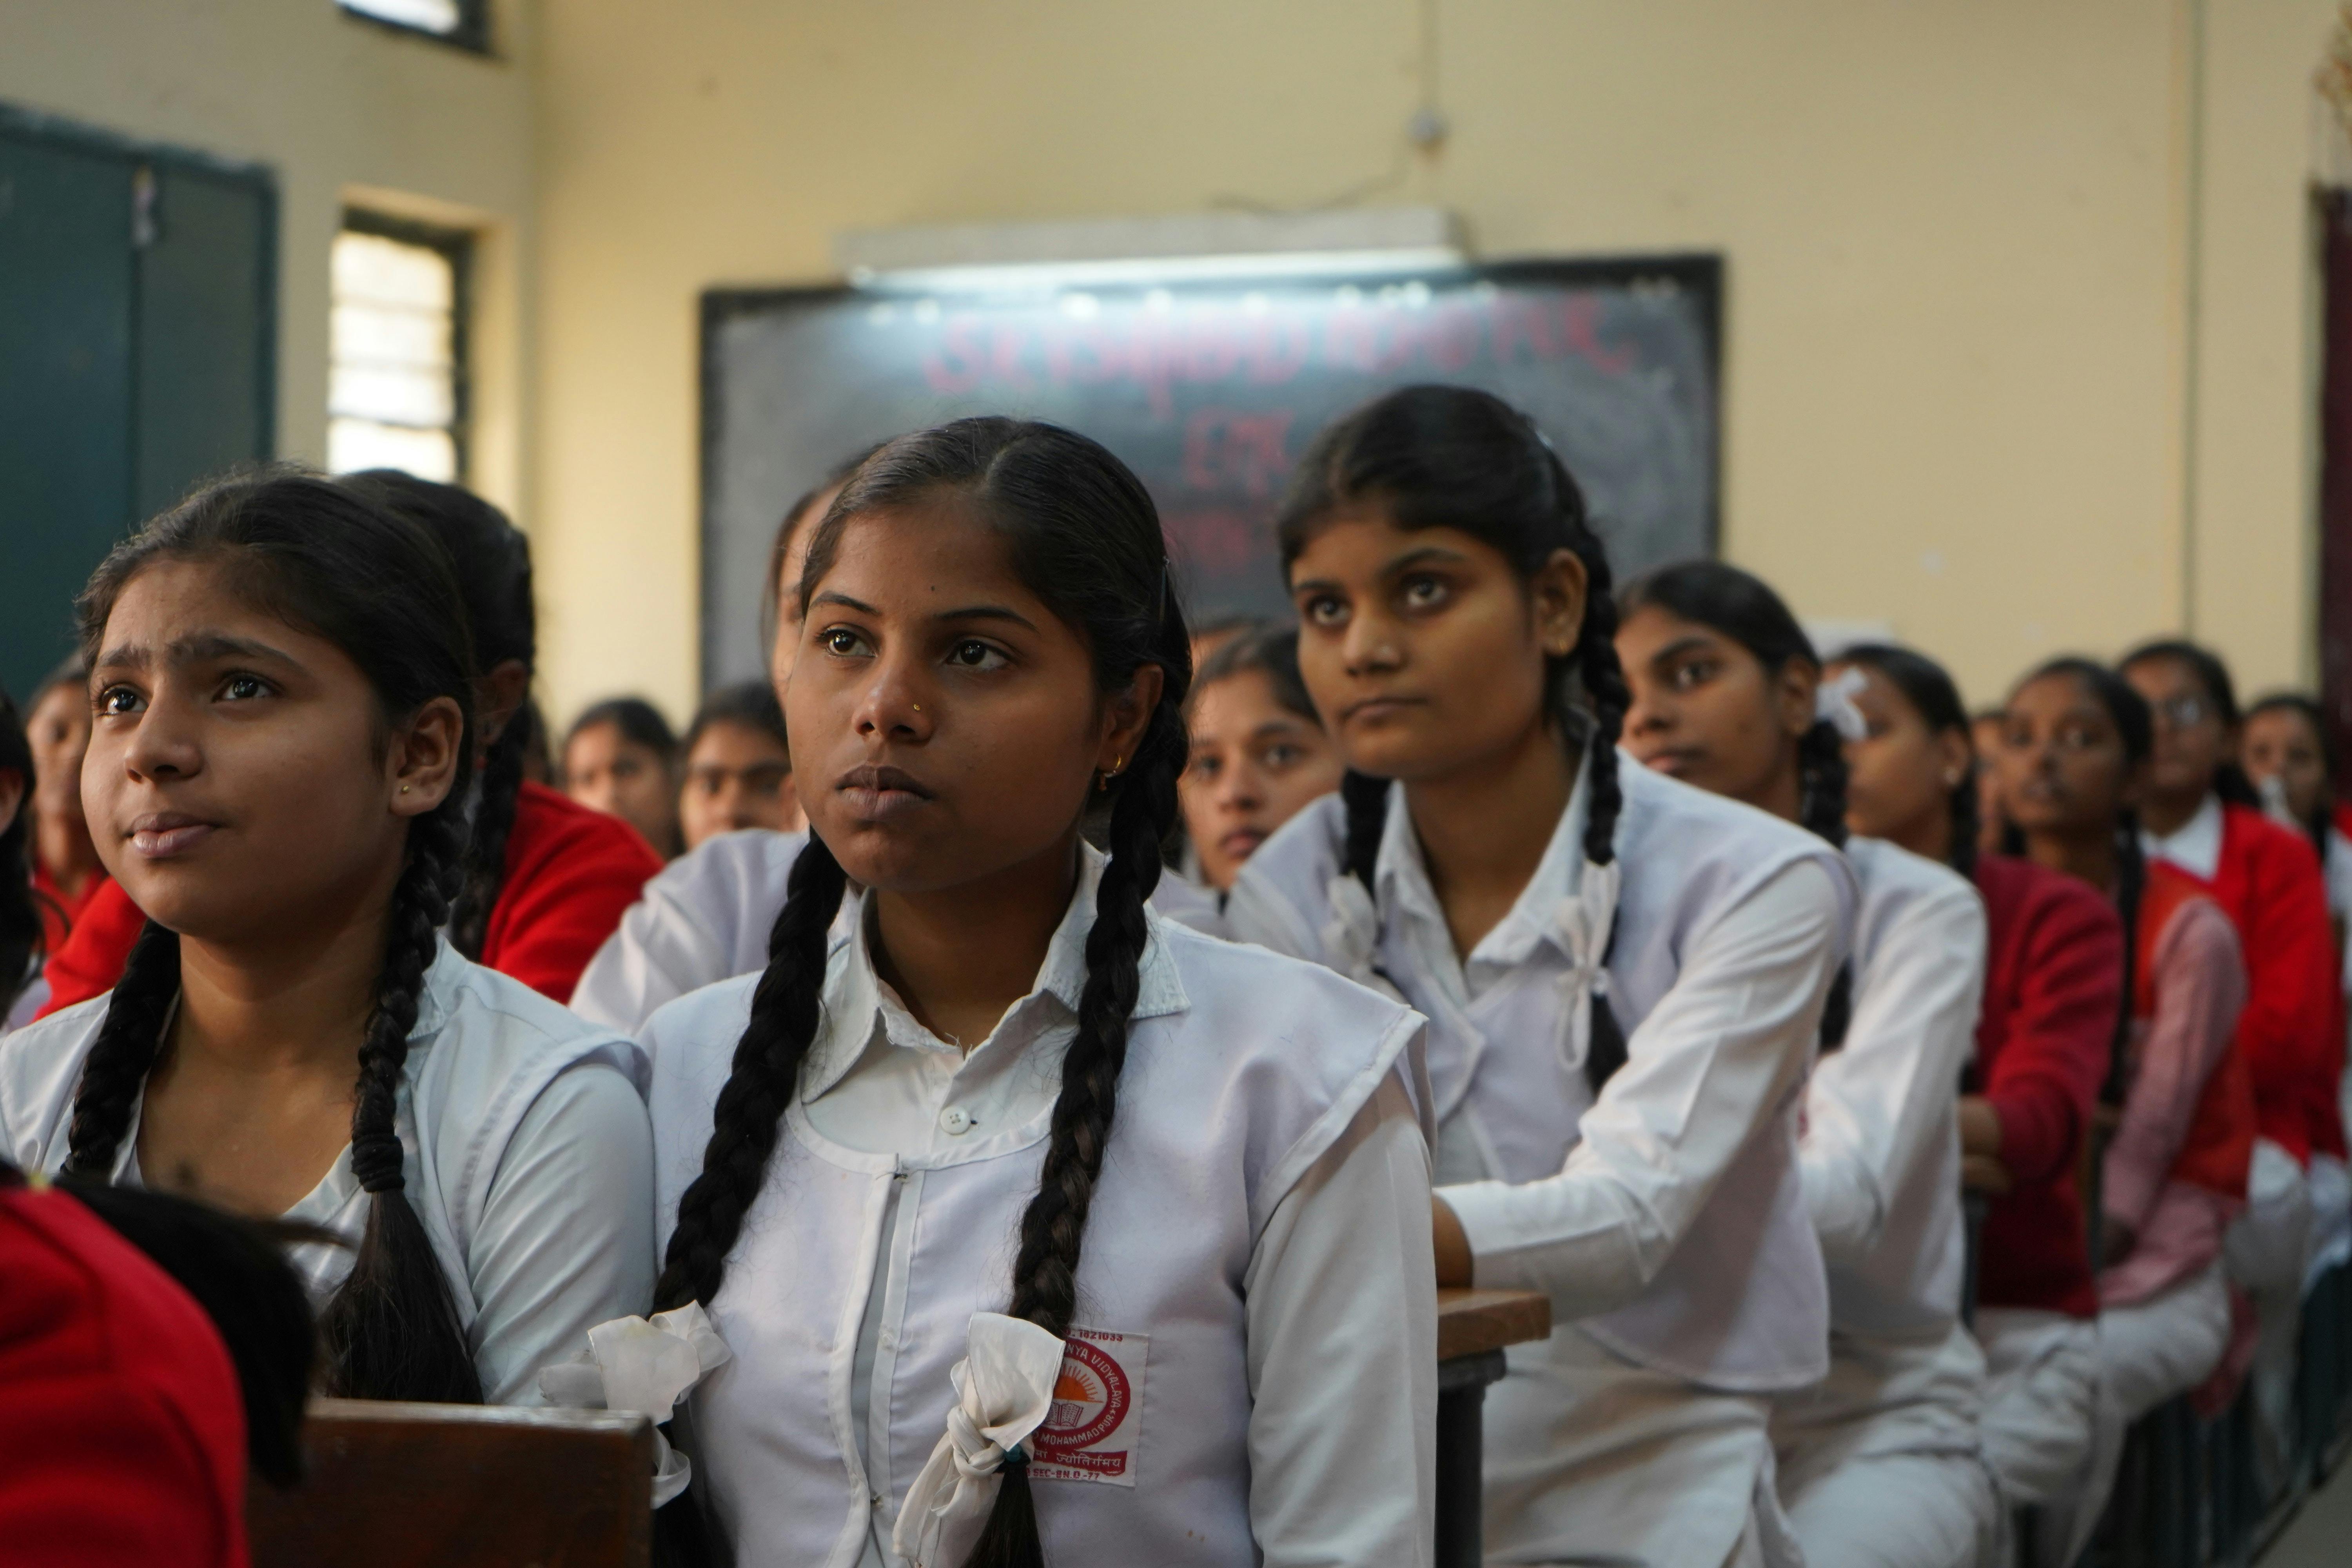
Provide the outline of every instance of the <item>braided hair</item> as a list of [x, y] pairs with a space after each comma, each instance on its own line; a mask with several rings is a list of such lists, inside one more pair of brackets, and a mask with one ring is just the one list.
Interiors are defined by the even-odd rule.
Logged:
[[[1710, 627], [1742, 646], [1774, 677], [1795, 662], [1821, 670], [1822, 662], [1809, 637], [1781, 597], [1759, 577], [1719, 561], [1694, 561], [1663, 568], [1629, 584], [1619, 598], [1622, 616], [1653, 605], [1684, 620]], [[1842, 733], [1831, 721], [1816, 718], [1797, 739], [1796, 756], [1800, 784], [1799, 825], [1842, 849], [1846, 842], [1847, 773]], [[1840, 1048], [1852, 1018], [1852, 964], [1842, 962], [1825, 1002], [1818, 1036], [1824, 1052]]]
[[[1838, 661], [1864, 668], [1884, 678], [1903, 695], [1932, 734], [1957, 734], [1974, 755], [1970, 718], [1950, 675], [1938, 663], [1914, 649], [1887, 643], [1864, 643], [1849, 646], [1838, 655]], [[1944, 858], [1962, 878], [1973, 877], [1979, 826], [1977, 784], [1972, 764], [1948, 794], [1950, 839]]]
[[[1570, 654], [1546, 658], [1546, 713], [1563, 738], [1582, 742], [1589, 801], [1583, 855], [1594, 866], [1615, 858], [1614, 834], [1622, 802], [1616, 744], [1631, 699], [1615, 650], [1617, 618], [1609, 560], [1590, 521], [1581, 489], [1528, 416], [1487, 392], [1425, 384], [1398, 389], [1354, 411], [1321, 432], [1303, 459], [1276, 515], [1276, 535], [1286, 573], [1336, 512], [1358, 504], [1374, 504], [1400, 530], [1450, 527], [1501, 552], [1525, 582], [1543, 569], [1556, 551], [1567, 549], [1580, 560], [1588, 580], [1585, 611], [1578, 642]], [[1341, 868], [1375, 895], [1374, 872], [1389, 803], [1389, 782], [1350, 769], [1339, 791], [1345, 812]], [[1603, 992], [1594, 991], [1585, 1073], [1595, 1094], [1625, 1060], [1624, 1033]]]
[[[2118, 1107], [2124, 1100], [2128, 1045], [2137, 977], [2137, 922], [2147, 874], [2137, 813], [2128, 805], [2119, 805], [2113, 830], [2116, 879], [2115, 896], [2124, 930], [2120, 1004], [2111, 1040], [2110, 1058], [2101, 1093], [2103, 1103]], [[2154, 721], [2150, 705], [2118, 672], [2082, 657], [2063, 656], [2045, 661], [2018, 681], [2011, 697], [2044, 679], [2065, 679], [2074, 681], [2107, 711], [2123, 749], [2126, 775], [2147, 762], [2153, 753]]]
[[[460, 487], [425, 480], [396, 470], [380, 469], [350, 476], [341, 481], [430, 534], [446, 554], [460, 590], [479, 673], [515, 659], [530, 670], [535, 664], [535, 617], [529, 541], [497, 507]], [[468, 959], [479, 959], [503, 881], [506, 858], [530, 752], [535, 742], [532, 727], [518, 710], [482, 750], [470, 835], [461, 842], [461, 881], [448, 918], [451, 944]]]
[[33, 882], [32, 822], [34, 817], [34, 768], [29, 742], [16, 709], [5, 691], [0, 691], [0, 773], [16, 773], [21, 793], [13, 819], [0, 829], [0, 1018], [5, 1016], [31, 977], [33, 961], [43, 946], [44, 933], [40, 903]]
[[[201, 561], [215, 564], [253, 604], [336, 645], [366, 676], [388, 726], [441, 697], [458, 703], [465, 746], [473, 741], [473, 662], [462, 605], [446, 558], [424, 532], [342, 485], [278, 468], [229, 479], [201, 489], [117, 547], [100, 566], [78, 603], [84, 654], [94, 656], [114, 604], [133, 577], [159, 562]], [[365, 1231], [351, 1270], [320, 1321], [326, 1389], [344, 1396], [479, 1403], [482, 1390], [446, 1277], [407, 1195], [395, 1106], [427, 967], [433, 962], [465, 841], [462, 800], [457, 791], [409, 824], [404, 862], [387, 910], [384, 953], [361, 1047], [352, 1124], [351, 1169], [371, 1200]], [[137, 940], [78, 1082], [68, 1134], [68, 1172], [107, 1180], [157, 1054], [180, 980], [180, 936], [151, 919]]]
[[[1149, 932], [1145, 906], [1160, 875], [1160, 844], [1178, 816], [1177, 781], [1188, 755], [1181, 713], [1191, 679], [1188, 631], [1169, 586], [1167, 555], [1155, 508], [1134, 474], [1096, 442], [1055, 426], [1001, 418], [970, 418], [894, 440], [867, 460], [832, 505], [812, 541], [801, 590], [803, 604], [832, 566], [845, 530], [863, 513], [955, 496], [1007, 542], [1015, 574], [1090, 646], [1097, 691], [1125, 690], [1145, 664], [1163, 671], [1163, 690], [1130, 763], [1107, 780], [1108, 861], [1097, 889], [1076, 1036], [1066, 1055], [1037, 1191], [1022, 1215], [1008, 1311], [1065, 1338], [1072, 1326], [1086, 1223], [1110, 1134]], [[655, 1296], [662, 1309], [716, 1299], [746, 1212], [761, 1188], [803, 1058], [817, 1031], [829, 932], [845, 888], [844, 868], [814, 833], [795, 863], [727, 1083], [719, 1092], [700, 1173], [684, 1193]], [[996, 1502], [970, 1561], [985, 1568], [1038, 1568], [1044, 1560], [1024, 1461], [1008, 1461]]]

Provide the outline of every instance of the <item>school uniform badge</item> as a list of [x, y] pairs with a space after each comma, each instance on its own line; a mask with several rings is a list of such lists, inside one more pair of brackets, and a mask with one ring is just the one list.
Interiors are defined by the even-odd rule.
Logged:
[[1032, 1479], [1090, 1481], [1135, 1487], [1135, 1449], [1140, 1432], [1140, 1404], [1150, 1336], [1074, 1327], [1066, 1338], [1066, 1353], [1048, 1416], [1030, 1438]]

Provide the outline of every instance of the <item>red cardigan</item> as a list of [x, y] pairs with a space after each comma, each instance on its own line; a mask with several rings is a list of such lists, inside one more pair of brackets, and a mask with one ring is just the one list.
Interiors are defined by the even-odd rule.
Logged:
[[2205, 885], [2239, 930], [2248, 967], [2249, 995], [2237, 1029], [2237, 1046], [2252, 1077], [2260, 1132], [2307, 1164], [2313, 1152], [2344, 1158], [2347, 1145], [2337, 1095], [2346, 1060], [2339, 990], [2340, 963], [2317, 857], [2308, 838], [2248, 807], [2224, 805], [2222, 848], [2215, 877]]
[[[592, 811], [552, 790], [529, 782], [522, 784], [504, 863], [503, 880], [489, 920], [479, 963], [523, 982], [558, 1002], [567, 1002], [583, 969], [663, 862], [637, 833], [621, 819]], [[51, 955], [44, 971], [52, 989], [41, 1016], [109, 991], [119, 978], [146, 917], [110, 879], [89, 902], [63, 947]]]
[[2121, 1004], [2123, 938], [2121, 920], [2110, 902], [2085, 883], [2019, 859], [1988, 855], [1978, 859], [1974, 877], [1989, 914], [1989, 955], [1970, 1087], [1989, 1099], [2002, 1125], [2000, 1157], [2014, 1180], [2013, 1191], [1990, 1204], [1981, 1240], [1978, 1301], [1981, 1306], [2042, 1309], [2091, 1319], [2099, 1309], [2075, 1172], [2081, 1143], [2107, 1068]]
[[204, 1310], [174, 1280], [85, 1207], [60, 1191], [0, 1190], [0, 1553], [6, 1561], [112, 1568], [244, 1568], [248, 1560], [245, 1528], [246, 1435], [240, 1389], [230, 1358]]

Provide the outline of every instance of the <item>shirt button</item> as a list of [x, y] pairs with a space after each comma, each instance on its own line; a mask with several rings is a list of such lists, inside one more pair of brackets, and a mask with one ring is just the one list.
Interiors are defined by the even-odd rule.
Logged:
[[973, 1124], [973, 1120], [964, 1109], [959, 1106], [950, 1106], [941, 1112], [939, 1118], [940, 1126], [950, 1135], [960, 1136], [967, 1132]]

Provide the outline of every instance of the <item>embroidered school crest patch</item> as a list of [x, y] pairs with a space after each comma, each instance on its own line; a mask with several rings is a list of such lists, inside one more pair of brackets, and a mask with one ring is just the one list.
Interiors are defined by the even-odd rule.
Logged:
[[1133, 1488], [1135, 1482], [1135, 1445], [1139, 1436], [1139, 1407], [1150, 1337], [1073, 1327], [1066, 1340], [1066, 1357], [1056, 1384], [1051, 1414], [1030, 1439], [1032, 1479], [1097, 1481]]

